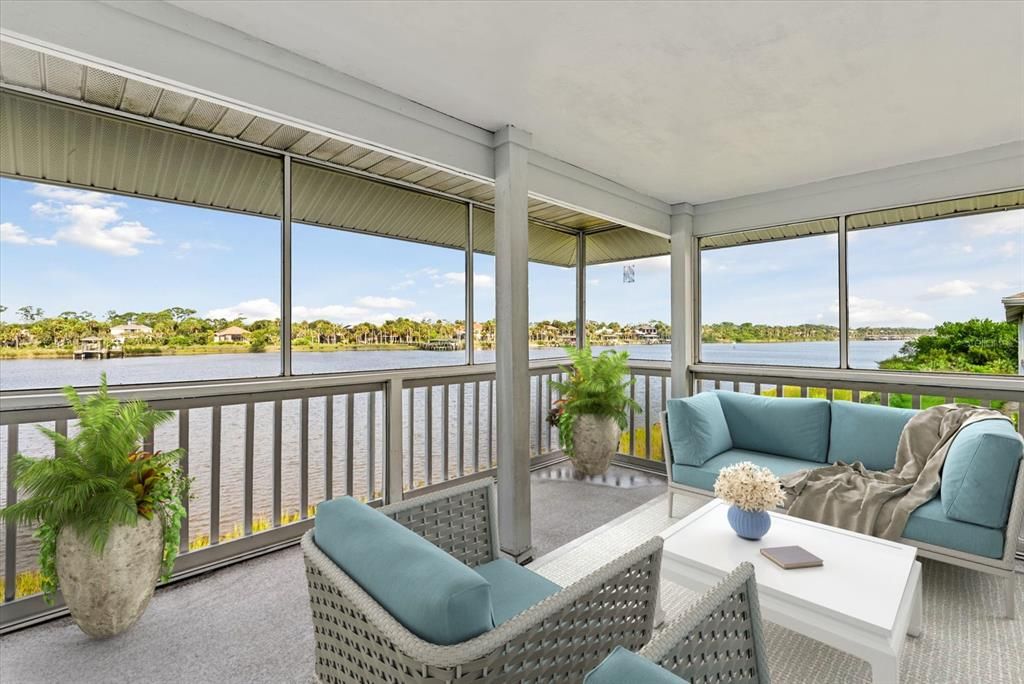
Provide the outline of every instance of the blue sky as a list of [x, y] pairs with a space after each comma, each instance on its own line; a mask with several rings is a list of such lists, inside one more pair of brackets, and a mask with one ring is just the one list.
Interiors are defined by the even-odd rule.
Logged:
[[[0, 181], [0, 303], [8, 307], [3, 320], [16, 320], [15, 309], [25, 305], [41, 307], [50, 316], [64, 311], [157, 310], [174, 305], [197, 309], [204, 316], [262, 318], [278, 316], [278, 221], [223, 212], [4, 179]], [[850, 240], [851, 320], [854, 325], [912, 325], [926, 327], [948, 319], [1002, 315], [998, 298], [1024, 289], [1024, 210], [853, 233]], [[381, 321], [398, 316], [453, 320], [463, 318], [464, 256], [458, 251], [298, 225], [293, 234], [293, 301], [296, 320], [324, 318], [338, 322]], [[703, 258], [703, 320], [781, 324], [812, 322], [837, 324], [836, 241], [834, 235], [706, 252]], [[622, 263], [588, 268], [588, 319], [631, 322], [669, 318], [669, 273], [667, 256], [635, 261], [636, 282], [623, 284]], [[573, 318], [575, 271], [532, 263], [530, 269], [530, 320]], [[476, 256], [475, 310], [478, 321], [494, 316], [493, 257]]]

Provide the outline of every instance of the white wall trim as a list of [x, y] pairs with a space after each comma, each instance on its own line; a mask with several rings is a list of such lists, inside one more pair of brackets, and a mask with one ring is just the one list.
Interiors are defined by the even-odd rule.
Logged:
[[[494, 181], [493, 133], [252, 37], [223, 24], [199, 17], [172, 5], [155, 1], [85, 0], [62, 4], [59, 13], [48, 3], [5, 0], [0, 36], [15, 42], [249, 112], [298, 127], [340, 138], [471, 178]], [[532, 196], [640, 229], [667, 235], [669, 205], [572, 165], [532, 151], [528, 185]]]
[[1024, 187], [1024, 142], [1018, 141], [955, 155], [906, 164], [784, 189], [695, 205], [694, 233], [699, 236], [914, 204]]

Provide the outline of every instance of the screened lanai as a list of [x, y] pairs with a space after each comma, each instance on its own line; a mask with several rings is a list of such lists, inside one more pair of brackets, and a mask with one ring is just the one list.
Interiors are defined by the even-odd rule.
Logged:
[[[984, 17], [968, 3], [854, 6], [627, 5], [302, 3], [66, 2], [59, 13], [11, 0], [0, 17], [0, 508], [25, 498], [12, 476], [19, 454], [57, 455], [38, 427], [72, 438], [82, 429], [61, 387], [93, 396], [102, 370], [118, 400], [140, 399], [171, 416], [141, 444], [144, 454], [182, 450], [179, 466], [193, 482], [173, 568], [136, 631], [98, 645], [77, 635], [62, 599], [44, 601], [35, 527], [7, 522], [0, 528], [3, 586], [1, 675], [24, 681], [123, 676], [159, 680], [306, 681], [318, 673], [299, 541], [315, 526], [318, 505], [347, 497], [381, 510], [422, 504], [489, 536], [484, 553], [522, 565], [564, 589], [639, 546], [676, 533], [713, 498], [717, 466], [686, 462], [670, 429], [669, 405], [703, 394], [812, 403], [901, 416], [953, 403], [991, 410], [1015, 439], [1024, 434], [1018, 333], [1007, 305], [1024, 287], [1024, 146], [1020, 133], [1024, 40], [1008, 4]], [[1006, 619], [1022, 599], [1023, 499], [1009, 488], [1003, 521], [964, 535], [937, 492], [926, 511], [924, 540], [900, 536], [924, 588], [916, 603], [922, 636], [900, 637], [895, 667], [901, 681], [1016, 680], [1021, 620]], [[628, 405], [609, 471], [595, 476], [581, 474], [559, 431], [560, 384], [575, 372], [565, 349], [628, 352]], [[862, 652], [784, 626], [765, 584], [767, 659], [776, 682], [890, 682]], [[652, 638], [699, 603], [699, 595], [661, 569]], [[111, 658], [139, 661], [151, 639], [165, 639], [178, 665], [113, 668]], [[725, 461], [765, 455], [734, 434]], [[948, 82], [975, 82], [974, 104], [949, 95]], [[828, 424], [823, 443], [878, 438], [873, 430], [837, 435]], [[839, 46], [824, 40], [838, 25], [847, 33]], [[954, 35], [969, 58], [948, 55]], [[772, 418], [757, 425], [768, 433], [786, 421]]]

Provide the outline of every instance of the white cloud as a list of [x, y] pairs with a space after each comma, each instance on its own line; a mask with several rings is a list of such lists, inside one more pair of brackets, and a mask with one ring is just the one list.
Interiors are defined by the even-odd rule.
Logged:
[[600, 283], [600, 279], [597, 278], [587, 279], [587, 285], [590, 286], [598, 286]]
[[55, 245], [56, 241], [50, 238], [32, 236], [19, 226], [9, 222], [0, 223], [0, 242], [23, 245]]
[[[419, 321], [438, 319], [437, 314], [431, 311], [416, 312], [402, 311], [377, 311], [366, 307], [336, 304], [315, 307], [296, 305], [293, 309], [293, 321], [305, 321], [326, 320], [345, 325], [367, 322], [379, 325], [385, 322], [399, 318], [406, 318]], [[264, 319], [276, 319], [280, 317], [280, 307], [268, 298], [260, 298], [241, 302], [235, 305], [210, 310], [206, 316], [210, 318], [220, 318], [231, 320], [238, 318], [249, 321]]]
[[1007, 258], [1011, 258], [1017, 255], [1018, 248], [1017, 243], [1013, 241], [1007, 241], [998, 248], [999, 254]]
[[98, 192], [41, 184], [35, 184], [31, 193], [52, 202], [63, 203], [95, 205], [106, 205], [123, 206], [123, 203], [114, 201], [110, 196]]
[[364, 296], [356, 300], [356, 303], [361, 306], [378, 309], [397, 308], [406, 308], [415, 306], [415, 302], [410, 300], [394, 297]]
[[184, 241], [178, 244], [177, 249], [179, 256], [185, 253], [202, 250], [223, 251], [231, 251], [230, 247], [220, 242], [200, 240]]
[[[435, 273], [430, 277], [435, 283], [435, 287], [442, 287], [452, 285], [463, 285], [465, 282], [465, 272], [448, 272], [444, 273]], [[494, 286], [494, 280], [492, 276], [485, 274], [474, 274], [474, 284], [476, 287], [489, 288]]]
[[[876, 326], [899, 326], [914, 327], [930, 325], [933, 319], [929, 314], [906, 307], [887, 304], [879, 300], [862, 298], [851, 296], [849, 300], [849, 318], [851, 327]], [[834, 313], [838, 312], [838, 302], [834, 302], [830, 309]]]
[[1009, 234], [1024, 234], [1024, 211], [1017, 210], [978, 214], [969, 218], [969, 230], [975, 235], [984, 237], [985, 236]]
[[293, 307], [293, 321], [308, 321], [324, 319], [335, 322], [348, 324], [366, 320], [368, 316], [368, 310], [360, 307], [335, 304], [318, 307], [297, 306]]
[[31, 209], [36, 215], [61, 224], [53, 238], [57, 241], [67, 241], [118, 256], [133, 256], [140, 253], [139, 245], [160, 243], [153, 231], [138, 221], [123, 220], [120, 210], [124, 205], [101, 193], [41, 185], [35, 185], [32, 192], [46, 200], [32, 205]]
[[231, 320], [237, 318], [249, 320], [272, 319], [280, 318], [280, 309], [277, 304], [266, 298], [243, 301], [236, 305], [210, 310], [207, 314], [207, 318], [221, 318]]
[[390, 288], [390, 290], [395, 291], [401, 290], [415, 285], [415, 280], [408, 278], [393, 284]]
[[979, 284], [973, 281], [968, 281], [957, 279], [947, 281], [928, 287], [925, 293], [920, 297], [926, 299], [937, 299], [944, 298], [968, 296], [976, 294], [978, 290]]

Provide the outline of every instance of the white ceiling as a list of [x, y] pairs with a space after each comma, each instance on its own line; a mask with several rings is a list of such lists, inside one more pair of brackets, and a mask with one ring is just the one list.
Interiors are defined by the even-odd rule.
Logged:
[[1024, 138], [1024, 4], [1018, 2], [730, 3], [531, 3], [239, 2], [176, 0], [173, 4], [491, 131], [508, 122], [532, 132], [535, 148], [664, 201], [702, 203], [977, 149]]

